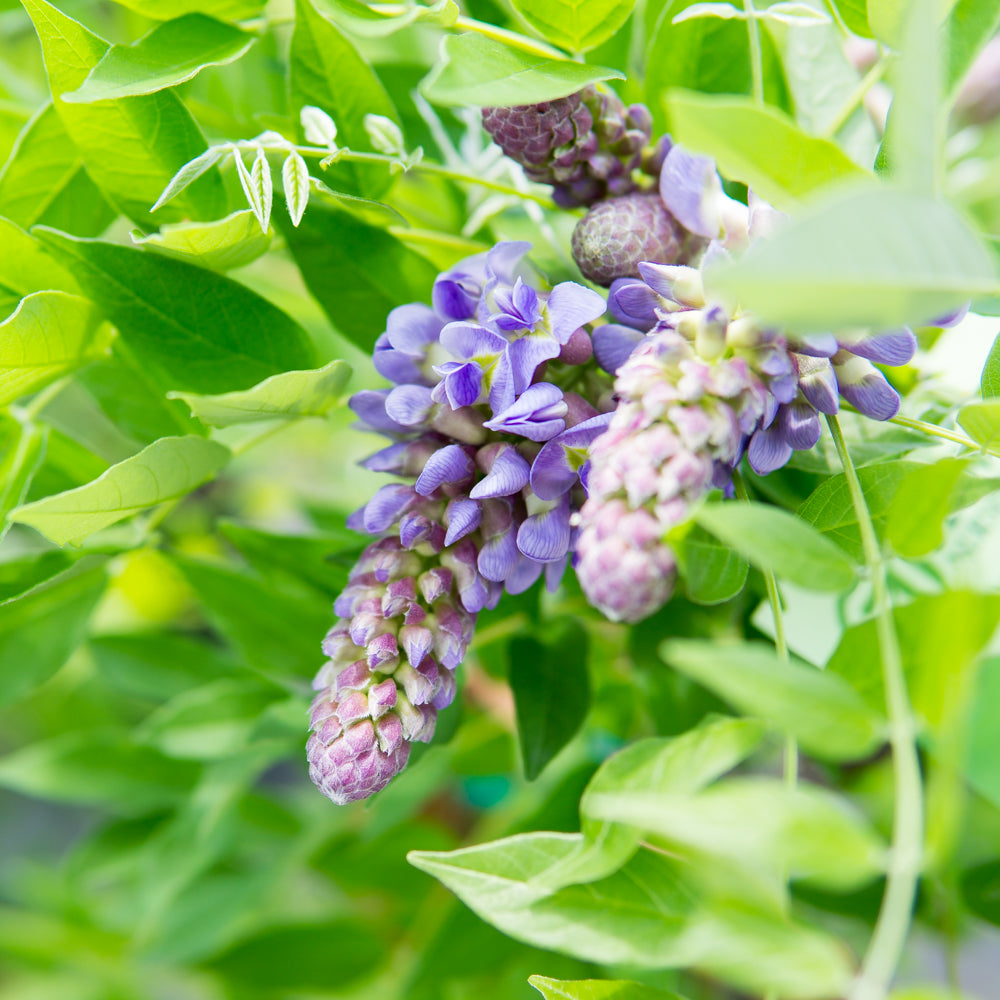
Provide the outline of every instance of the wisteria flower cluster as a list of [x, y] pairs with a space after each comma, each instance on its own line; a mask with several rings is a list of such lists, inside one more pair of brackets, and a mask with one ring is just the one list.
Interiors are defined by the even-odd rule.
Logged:
[[[438, 710], [448, 706], [455, 694], [454, 670], [464, 657], [480, 609], [495, 606], [503, 591], [521, 593], [544, 573], [550, 586], [556, 586], [570, 558], [572, 517], [584, 499], [581, 479], [589, 443], [607, 427], [610, 382], [591, 361], [593, 348], [586, 327], [606, 312], [604, 297], [570, 281], [544, 292], [520, 271], [529, 243], [507, 242], [466, 260], [436, 280], [431, 305], [413, 304], [394, 309], [374, 350], [374, 365], [394, 387], [357, 393], [350, 404], [364, 426], [392, 441], [364, 464], [403, 480], [384, 486], [348, 523], [358, 530], [380, 537], [365, 550], [335, 608], [339, 618], [322, 645], [329, 659], [316, 678], [309, 755], [313, 780], [338, 804], [367, 796], [383, 787], [407, 763], [411, 742], [431, 739]], [[576, 392], [561, 388], [572, 378]]]

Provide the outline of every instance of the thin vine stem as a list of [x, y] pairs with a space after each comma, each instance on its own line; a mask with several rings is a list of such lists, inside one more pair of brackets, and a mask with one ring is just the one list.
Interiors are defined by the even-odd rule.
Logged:
[[840, 131], [861, 104], [869, 91], [885, 74], [892, 61], [893, 55], [885, 52], [858, 83], [836, 114], [827, 125], [821, 134], [822, 138], [831, 139]]
[[[423, 162], [412, 165], [409, 169], [442, 177], [459, 182], [475, 185], [524, 200], [530, 200], [546, 207], [552, 207], [552, 202], [550, 198], [530, 192], [520, 190], [513, 186], [435, 163]], [[398, 162], [398, 157], [380, 153], [348, 150], [340, 150], [335, 162], [375, 163], [389, 165]], [[304, 157], [323, 158], [330, 156], [330, 150], [311, 146], [294, 146], [295, 151]]]
[[[780, 660], [784, 663], [789, 663], [789, 653], [783, 613], [775, 574], [769, 569], [763, 571], [767, 593], [775, 625], [775, 646]], [[784, 776], [787, 787], [794, 790], [798, 781], [798, 745], [794, 736], [786, 733], [784, 753]], [[738, 469], [734, 470], [733, 479], [736, 495], [743, 502], [750, 503], [750, 498], [743, 478]]]
[[1000, 448], [992, 448], [982, 445], [971, 438], [956, 431], [950, 430], [928, 422], [901, 416], [890, 417], [890, 422], [933, 436], [960, 444], [972, 450], [981, 452], [1000, 457]]
[[865, 561], [871, 575], [876, 615], [876, 624], [889, 724], [888, 735], [892, 753], [895, 791], [892, 840], [885, 891], [873, 934], [859, 974], [848, 995], [848, 1000], [884, 1000], [900, 960], [911, 923], [921, 865], [924, 821], [922, 780], [916, 741], [916, 729], [907, 691], [902, 658], [894, 623], [885, 563], [867, 504], [837, 418], [831, 415], [827, 420], [845, 475], [854, 511], [858, 521]]
[[743, 4], [747, 22], [749, 41], [753, 96], [755, 101], [762, 106], [765, 102], [763, 80], [763, 65], [759, 26], [757, 20], [757, 14], [752, 0], [743, 0]]

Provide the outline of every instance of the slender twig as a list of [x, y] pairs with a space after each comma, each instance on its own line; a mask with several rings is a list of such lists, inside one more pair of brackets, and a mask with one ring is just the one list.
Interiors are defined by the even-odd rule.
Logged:
[[[415, 171], [432, 174], [456, 181], [475, 185], [537, 203], [546, 207], [552, 207], [551, 198], [531, 192], [519, 190], [513, 186], [431, 162], [422, 161], [408, 168]], [[339, 150], [335, 162], [375, 163], [389, 165], [398, 161], [398, 157], [380, 153], [349, 150]], [[323, 158], [330, 156], [330, 151], [324, 148], [309, 146], [294, 146], [295, 150], [304, 157]]]
[[971, 438], [956, 431], [950, 430], [928, 422], [902, 416], [890, 417], [890, 422], [939, 438], [960, 444], [972, 450], [983, 452], [1000, 457], [1000, 448], [993, 448], [980, 444]]
[[[785, 663], [789, 663], [789, 654], [782, 607], [775, 574], [770, 569], [763, 570], [768, 598], [774, 621], [776, 650], [781, 661]], [[786, 733], [784, 755], [784, 775], [787, 786], [792, 790], [797, 786], [798, 776], [798, 745], [794, 736]], [[742, 476], [738, 470], [734, 470], [733, 481], [737, 497], [744, 502], [750, 503], [750, 498]]]
[[883, 554], [856, 470], [851, 459], [837, 417], [828, 415], [827, 421], [843, 467], [860, 532], [865, 562], [870, 571], [876, 615], [876, 626], [885, 692], [895, 785], [893, 831], [885, 891], [873, 934], [859, 974], [849, 993], [849, 1000], [884, 1000], [899, 962], [910, 928], [921, 866], [924, 822], [922, 780], [916, 742], [916, 729], [907, 691], [902, 658], [894, 623]]
[[863, 101], [868, 92], [885, 74], [893, 58], [892, 53], [884, 53], [858, 83], [841, 107], [828, 124], [821, 134], [822, 138], [832, 139], [848, 121]]

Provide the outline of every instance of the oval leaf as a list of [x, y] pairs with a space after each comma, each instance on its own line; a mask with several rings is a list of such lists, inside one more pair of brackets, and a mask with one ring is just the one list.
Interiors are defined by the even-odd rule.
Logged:
[[179, 392], [169, 392], [167, 397], [184, 400], [190, 407], [193, 415], [214, 427], [223, 427], [241, 423], [263, 420], [325, 415], [342, 400], [343, 391], [351, 375], [350, 365], [339, 360], [315, 370], [285, 372], [274, 376], [247, 390], [216, 395], [201, 395]]
[[192, 222], [163, 225], [159, 231], [143, 237], [137, 230], [132, 233], [132, 243], [164, 255], [216, 270], [224, 271], [244, 266], [259, 258], [268, 250], [274, 235], [273, 228], [263, 233], [252, 210], [246, 209], [209, 223]]
[[429, 101], [442, 105], [469, 106], [515, 106], [551, 100], [571, 94], [590, 84], [609, 79], [624, 79], [624, 74], [614, 69], [549, 58], [519, 51], [480, 34], [466, 33], [447, 37], [442, 41], [441, 60], [421, 84], [421, 91]]
[[667, 640], [660, 648], [662, 658], [680, 672], [694, 679], [745, 713], [769, 720], [780, 729], [796, 737], [807, 751], [822, 759], [837, 760], [859, 759], [870, 753], [882, 742], [885, 722], [842, 677], [826, 673], [798, 661], [783, 662], [772, 648], [760, 643], [730, 643], [688, 640]]
[[162, 438], [135, 455], [111, 467], [97, 479], [80, 487], [17, 508], [10, 514], [11, 520], [32, 526], [58, 545], [77, 544], [93, 533], [151, 506], [181, 497], [211, 479], [227, 463], [230, 451], [218, 443], [194, 436]]
[[778, 577], [810, 589], [838, 591], [848, 588], [855, 580], [855, 567], [840, 548], [798, 517], [778, 508], [761, 504], [708, 503], [694, 514], [698, 524], [743, 555], [754, 565], [764, 570], [772, 570]]
[[741, 592], [746, 581], [749, 569], [747, 561], [732, 549], [720, 543], [710, 534], [698, 525], [694, 525], [684, 537], [679, 550], [683, 567], [687, 598], [696, 604], [711, 605], [726, 602]]
[[1000, 399], [988, 399], [982, 402], [972, 402], [962, 407], [957, 416], [958, 422], [969, 435], [985, 449], [995, 452], [1000, 446]]
[[538, 975], [531, 975], [527, 981], [547, 1000], [685, 1000], [680, 995], [646, 986], [635, 982], [618, 980], [593, 980], [571, 981], [558, 980]]
[[889, 510], [887, 530], [889, 540], [898, 553], [911, 558], [927, 554], [939, 546], [943, 539], [943, 523], [951, 508], [950, 499], [960, 476], [968, 464], [968, 460], [946, 459], [933, 464], [921, 466], [911, 471], [900, 484]]
[[546, 40], [573, 53], [582, 53], [594, 48], [615, 34], [628, 17], [635, 5], [636, 0], [512, 0], [513, 8]]

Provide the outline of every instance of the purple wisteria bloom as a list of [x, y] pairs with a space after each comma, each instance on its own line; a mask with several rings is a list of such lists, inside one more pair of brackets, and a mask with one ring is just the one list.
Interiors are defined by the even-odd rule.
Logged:
[[[337, 803], [366, 797], [383, 787], [406, 763], [411, 741], [431, 739], [436, 713], [455, 696], [454, 670], [464, 655], [478, 611], [495, 606], [504, 590], [521, 593], [544, 574], [550, 587], [556, 586], [568, 562], [574, 531], [571, 520], [586, 496], [582, 483], [587, 447], [608, 419], [590, 400], [610, 402], [610, 380], [593, 364], [589, 325], [606, 311], [603, 297], [569, 281], [545, 291], [522, 265], [527, 243], [500, 243], [488, 252], [461, 262], [435, 282], [432, 307], [415, 303], [394, 309], [375, 348], [375, 366], [394, 386], [357, 393], [349, 403], [364, 427], [391, 440], [362, 464], [402, 479], [384, 486], [347, 523], [354, 529], [382, 537], [368, 548], [334, 608], [339, 618], [323, 646], [330, 659], [318, 675], [309, 753], [312, 776], [323, 792]], [[572, 379], [577, 391], [568, 393], [561, 387]]]

